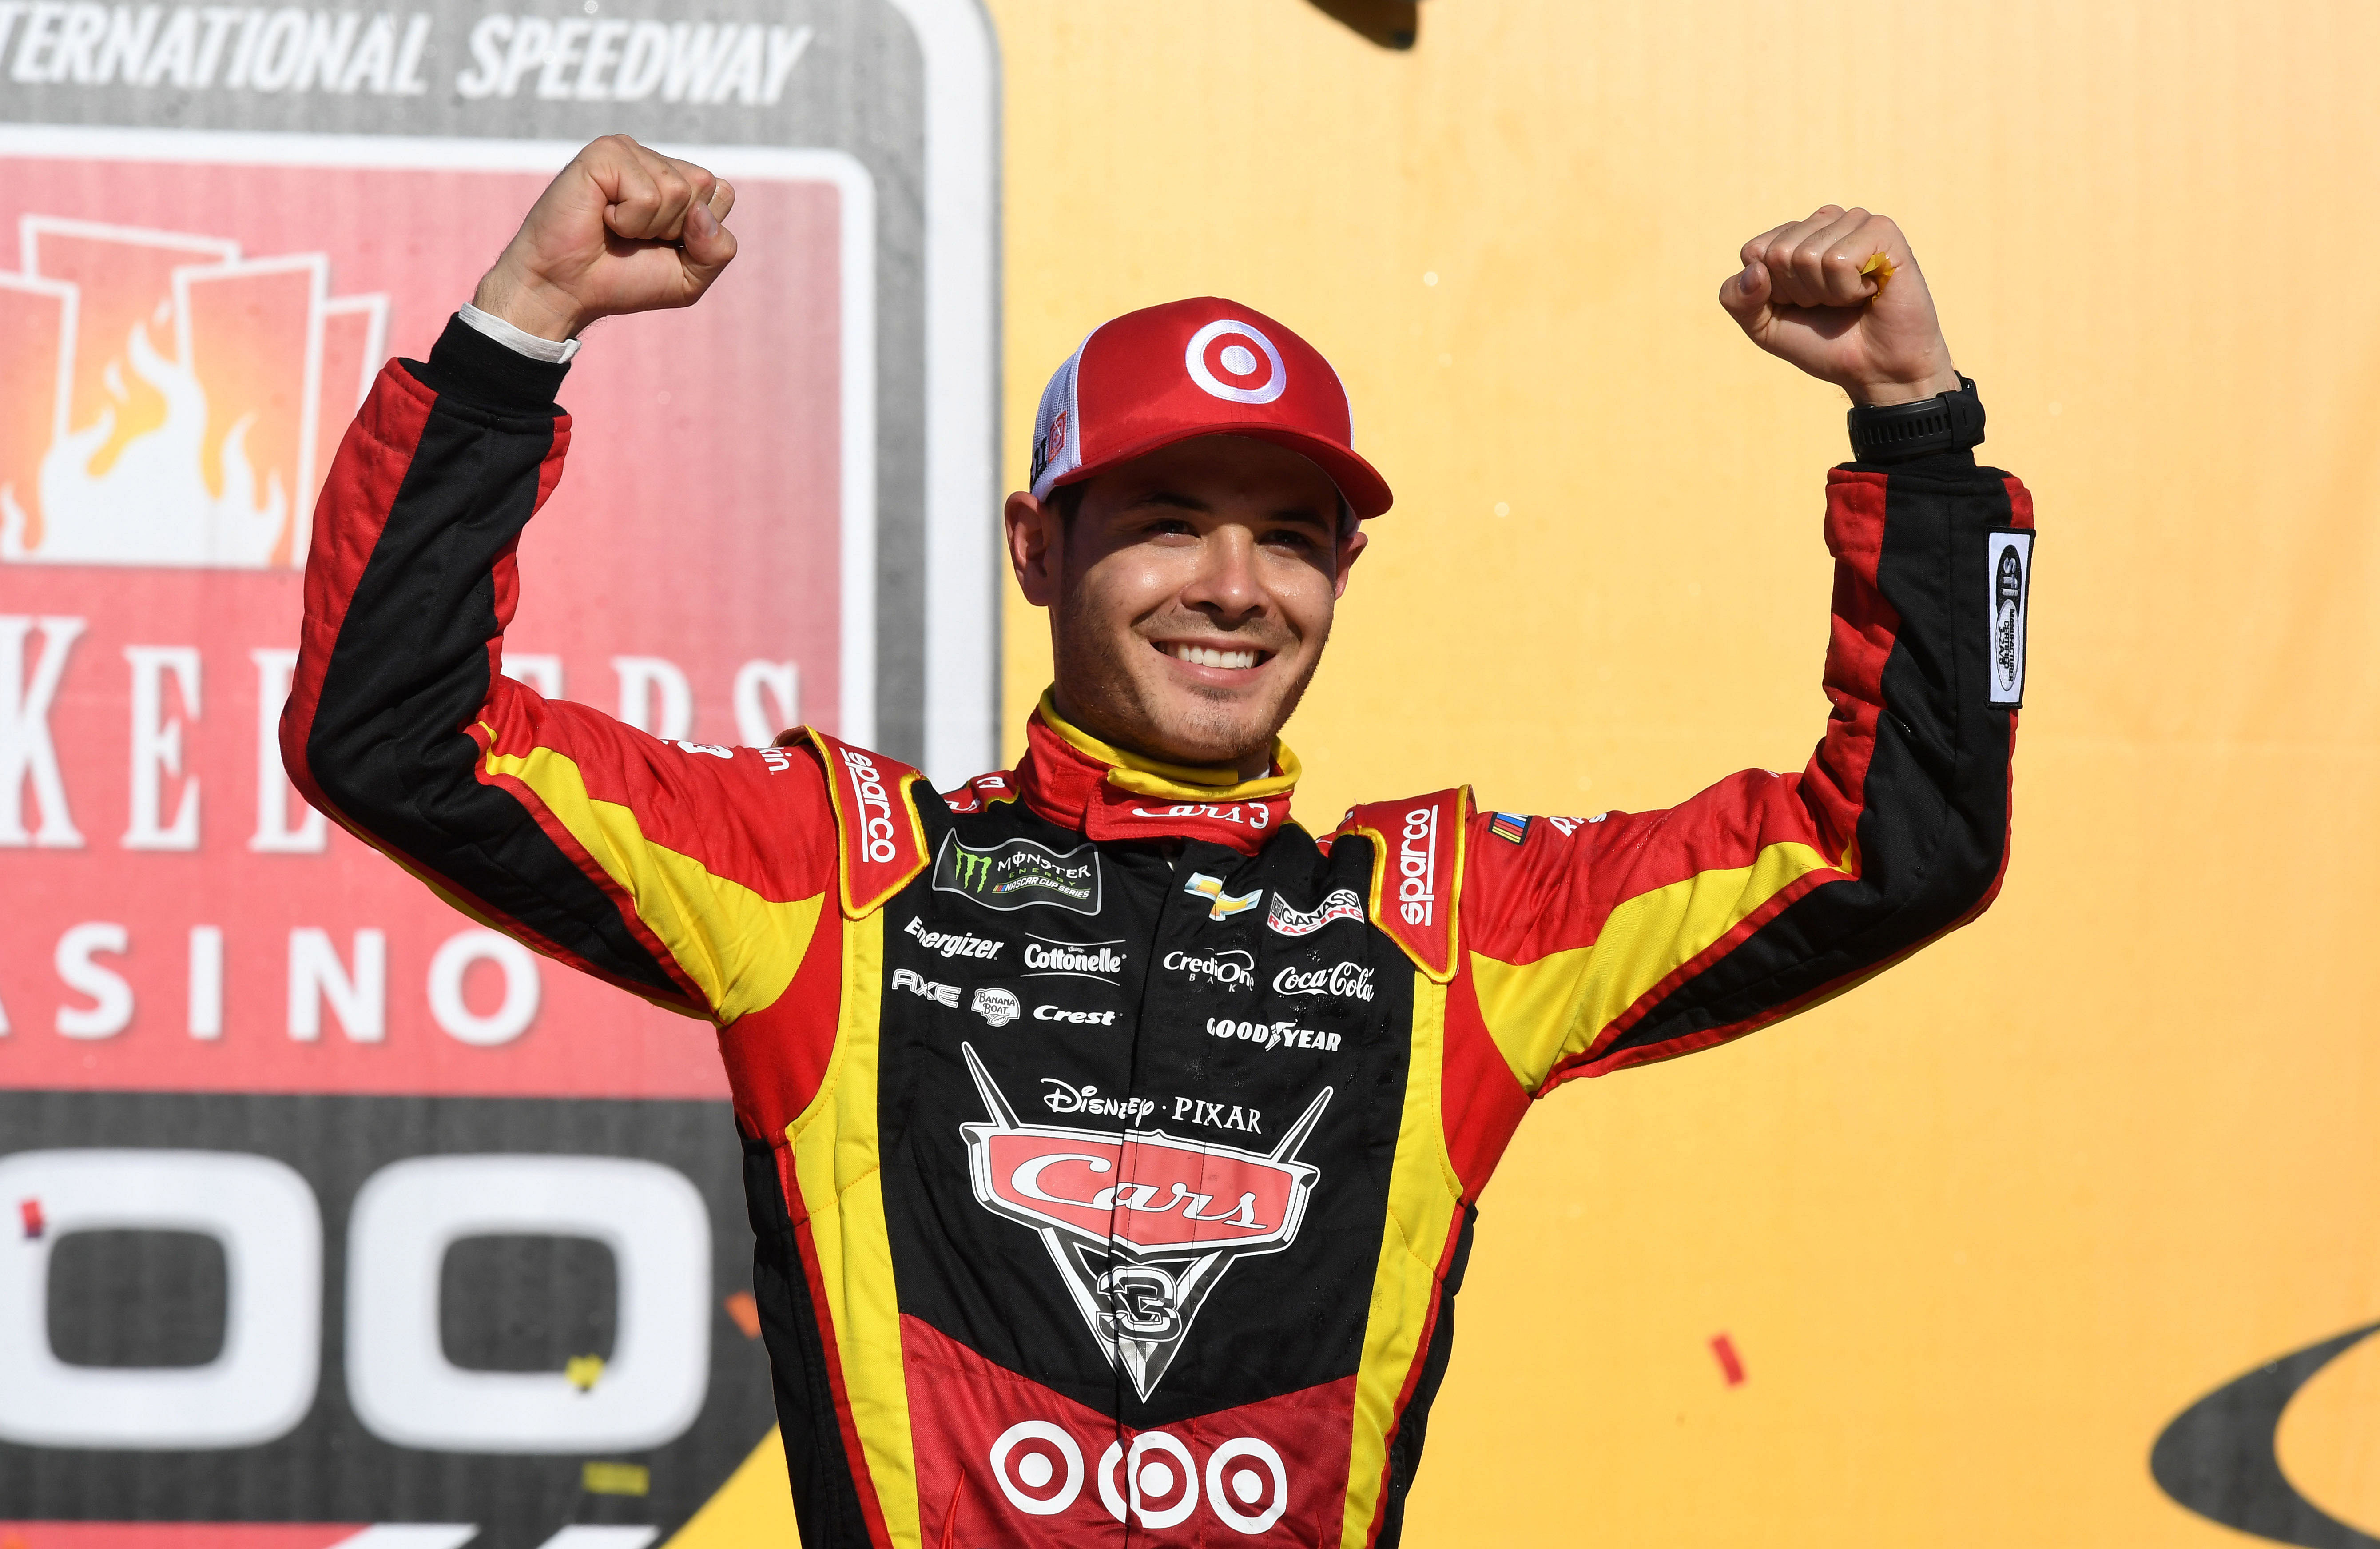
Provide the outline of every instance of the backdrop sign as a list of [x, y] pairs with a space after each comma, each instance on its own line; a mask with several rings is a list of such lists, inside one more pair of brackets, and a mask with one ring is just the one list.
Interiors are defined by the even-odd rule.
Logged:
[[312, 505], [349, 420], [388, 355], [419, 356], [575, 145], [613, 128], [706, 163], [736, 182], [740, 262], [700, 309], [599, 326], [565, 390], [579, 433], [562, 486], [520, 547], [524, 589], [505, 670], [671, 738], [757, 746], [800, 720], [957, 775], [993, 762], [993, 56], [973, 0], [823, 0], [667, 13], [305, 10], [0, 2], [0, 1509], [30, 1549], [78, 1542], [101, 1519], [110, 1544], [172, 1543], [239, 1521], [245, 1543], [336, 1543], [381, 1524], [435, 1524], [404, 1542], [500, 1548], [570, 1542], [573, 1523], [671, 1532], [761, 1445], [771, 1421], [723, 1079], [702, 1030], [553, 967], [462, 917], [303, 805], [280, 772], [275, 724], [287, 690]]

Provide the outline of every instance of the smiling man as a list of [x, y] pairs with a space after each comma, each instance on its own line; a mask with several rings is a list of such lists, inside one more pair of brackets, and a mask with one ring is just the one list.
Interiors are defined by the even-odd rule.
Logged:
[[1277, 737], [1310, 680], [1388, 485], [1353, 448], [1348, 400], [1328, 361], [1286, 326], [1234, 301], [1179, 300], [1102, 323], [1050, 382], [1035, 426], [1032, 486], [1006, 502], [1007, 549], [1026, 597], [1049, 612], [1056, 669], [1017, 766], [939, 793], [895, 762], [810, 727], [761, 750], [664, 742], [501, 676], [517, 536], [560, 476], [571, 426], [554, 401], [580, 331], [601, 316], [693, 303], [734, 256], [728, 187], [617, 137], [594, 142], [556, 179], [426, 361], [391, 364], [347, 435], [319, 510], [285, 757], [309, 799], [462, 906], [545, 953], [717, 1027], [747, 1165], [759, 1301], [806, 1545], [1395, 1543], [1484, 1187], [1529, 1104], [1562, 1082], [1713, 1046], [1835, 995], [1982, 911], [2002, 874], [2031, 545], [2030, 499], [2013, 478], [1974, 466], [1983, 412], [1944, 345], [1923, 274], [1890, 221], [1830, 206], [1748, 241], [1719, 299], [1756, 345], [1851, 394], [1854, 460], [1828, 474], [1826, 536], [1837, 564], [1824, 682], [1834, 709], [1803, 772], [1736, 774], [1668, 811], [1573, 819], [1478, 811], [1464, 788], [1360, 806], [1320, 839], [1290, 820], [1298, 762]]

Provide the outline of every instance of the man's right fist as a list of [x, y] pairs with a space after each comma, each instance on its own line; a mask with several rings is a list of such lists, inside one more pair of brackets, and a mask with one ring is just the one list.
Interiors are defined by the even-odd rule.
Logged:
[[474, 305], [537, 336], [563, 341], [602, 316], [687, 306], [698, 300], [736, 253], [735, 238], [722, 225], [735, 201], [733, 187], [699, 166], [661, 155], [622, 134], [591, 141], [550, 184], [474, 295]]

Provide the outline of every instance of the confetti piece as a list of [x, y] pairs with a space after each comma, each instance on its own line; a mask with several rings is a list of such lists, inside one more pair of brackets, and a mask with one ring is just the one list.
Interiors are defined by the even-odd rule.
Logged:
[[1720, 1367], [1727, 1384], [1730, 1386], [1739, 1385], [1744, 1382], [1746, 1375], [1742, 1362], [1729, 1336], [1722, 1332], [1710, 1340], [1710, 1347]]
[[747, 1339], [758, 1338], [760, 1333], [760, 1323], [756, 1300], [751, 1293], [739, 1291], [726, 1297], [723, 1303], [724, 1309], [738, 1328]]
[[24, 1238], [29, 1240], [38, 1240], [44, 1235], [45, 1222], [40, 1203], [37, 1199], [28, 1198], [20, 1201], [20, 1214], [22, 1221]]
[[1876, 294], [1880, 294], [1896, 272], [1895, 266], [1884, 252], [1878, 251], [1865, 261], [1859, 271], [1863, 276], [1873, 276], [1876, 284]]
[[600, 1381], [606, 1364], [601, 1356], [589, 1354], [569, 1358], [566, 1363], [565, 1374], [571, 1383], [582, 1392], [589, 1392]]
[[589, 1461], [582, 1465], [582, 1482], [584, 1490], [590, 1494], [643, 1496], [650, 1493], [650, 1470], [644, 1466], [620, 1462]]

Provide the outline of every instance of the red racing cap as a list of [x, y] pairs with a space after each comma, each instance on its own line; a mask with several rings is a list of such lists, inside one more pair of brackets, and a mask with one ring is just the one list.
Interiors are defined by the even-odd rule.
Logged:
[[1240, 302], [1198, 297], [1136, 311], [1099, 325], [1055, 373], [1042, 394], [1034, 432], [1031, 492], [1037, 498], [1120, 463], [1197, 436], [1230, 433], [1269, 441], [1300, 453], [1322, 468], [1360, 519], [1379, 516], [1393, 503], [1387, 482], [1352, 446], [1352, 412], [1343, 385], [1325, 357], [1287, 327]]

